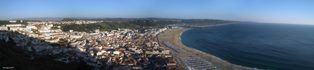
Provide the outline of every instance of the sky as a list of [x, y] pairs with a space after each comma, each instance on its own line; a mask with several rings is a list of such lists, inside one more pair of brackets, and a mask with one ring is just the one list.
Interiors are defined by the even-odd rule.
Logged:
[[258, 22], [281, 23], [306, 24], [314, 24], [314, 0], [0, 0], [0, 20], [6, 20], [18, 18], [30, 18], [53, 17], [90, 17], [113, 18], [143, 18], [147, 17], [168, 18], [198, 19], [223, 19], [227, 20], [250, 21]]

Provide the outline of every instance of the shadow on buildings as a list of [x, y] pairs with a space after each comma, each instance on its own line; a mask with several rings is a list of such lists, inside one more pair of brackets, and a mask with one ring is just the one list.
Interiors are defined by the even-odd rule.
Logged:
[[[9, 40], [7, 41], [3, 39], [0, 39], [0, 70], [89, 70], [92, 68], [83, 61], [79, 61], [70, 63], [66, 63], [58, 61], [53, 60], [53, 56], [47, 55], [35, 56], [37, 57], [32, 58], [30, 57], [31, 55], [23, 49], [20, 48], [16, 46], [16, 44], [11, 37], [13, 36], [17, 36], [19, 35], [27, 37], [26, 35], [23, 35], [19, 33], [15, 32], [0, 31], [0, 33], [1, 33], [5, 32], [10, 33], [11, 36], [7, 36]], [[29, 37], [31, 41], [32, 40], [34, 40], [37, 38], [33, 38]], [[57, 45], [59, 44], [50, 43], [46, 42], [49, 44]]]

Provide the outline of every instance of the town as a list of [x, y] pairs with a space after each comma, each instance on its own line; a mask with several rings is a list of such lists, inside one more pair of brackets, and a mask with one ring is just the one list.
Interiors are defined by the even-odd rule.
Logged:
[[[16, 43], [16, 47], [21, 48], [31, 54], [30, 59], [35, 58], [38, 56], [54, 56], [54, 60], [66, 63], [70, 63], [75, 62], [82, 60], [95, 69], [116, 70], [140, 70], [145, 69], [154, 70], [159, 69], [176, 70], [177, 66], [177, 60], [172, 56], [171, 50], [161, 44], [158, 40], [157, 36], [159, 33], [169, 29], [169, 27], [157, 28], [148, 28], [143, 31], [140, 31], [136, 29], [119, 28], [116, 30], [105, 31], [98, 29], [93, 30], [93, 32], [83, 32], [72, 30], [67, 31], [63, 31], [61, 26], [55, 24], [87, 24], [100, 23], [105, 21], [92, 21], [82, 20], [67, 22], [69, 21], [57, 21], [59, 22], [48, 21], [28, 22], [21, 20], [15, 20], [10, 22], [10, 24], [0, 26], [0, 39], [7, 41], [12, 40]], [[17, 33], [22, 34], [22, 35], [15, 34]]]

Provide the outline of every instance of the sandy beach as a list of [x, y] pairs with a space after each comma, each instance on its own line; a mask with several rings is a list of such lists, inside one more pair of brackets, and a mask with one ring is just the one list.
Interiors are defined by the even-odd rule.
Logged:
[[256, 68], [251, 68], [237, 65], [233, 64], [232, 64], [221, 59], [217, 57], [207, 53], [191, 48], [190, 48], [186, 46], [181, 42], [180, 37], [181, 33], [189, 29], [185, 28], [175, 28], [173, 29], [169, 29], [159, 34], [158, 39], [163, 42], [168, 42], [174, 46], [176, 50], [174, 50], [179, 52], [174, 55], [174, 56], [179, 59], [181, 59], [187, 57], [198, 57], [205, 60], [209, 62], [214, 66], [218, 68], [216, 69], [223, 70], [253, 70]]

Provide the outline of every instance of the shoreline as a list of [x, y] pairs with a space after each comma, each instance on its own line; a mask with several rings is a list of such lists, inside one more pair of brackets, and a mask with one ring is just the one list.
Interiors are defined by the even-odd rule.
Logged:
[[[173, 29], [169, 29], [163, 32], [159, 35], [158, 36], [159, 40], [168, 42], [174, 46], [175, 48], [179, 50], [179, 53], [175, 53], [177, 54], [175, 56], [180, 59], [181, 58], [183, 58], [187, 56], [198, 57], [205, 60], [209, 62], [211, 62], [212, 65], [216, 67], [220, 70], [254, 70], [257, 68], [252, 68], [238, 65], [230, 63], [215, 56], [209, 53], [206, 53], [193, 48], [190, 48], [184, 45], [181, 41], [181, 34], [186, 31], [192, 28], [175, 28]], [[216, 25], [211, 25], [214, 26]]]

